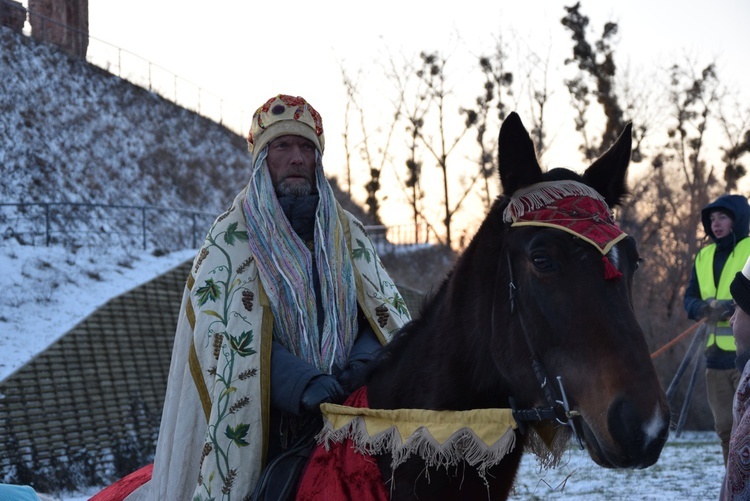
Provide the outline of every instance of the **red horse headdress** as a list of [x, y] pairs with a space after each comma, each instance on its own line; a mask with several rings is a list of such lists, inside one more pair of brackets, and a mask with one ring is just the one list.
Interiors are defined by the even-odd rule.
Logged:
[[504, 221], [514, 226], [547, 226], [563, 230], [576, 236], [593, 245], [602, 253], [605, 266], [605, 279], [618, 278], [622, 275], [609, 261], [605, 256], [615, 244], [627, 236], [616, 224], [612, 213], [602, 196], [592, 188], [582, 183], [574, 181], [553, 181], [537, 183], [515, 192], [504, 212]]

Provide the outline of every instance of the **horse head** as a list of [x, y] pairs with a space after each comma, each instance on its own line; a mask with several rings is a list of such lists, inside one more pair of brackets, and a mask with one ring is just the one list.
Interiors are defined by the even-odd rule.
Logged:
[[[615, 144], [580, 175], [560, 167], [544, 173], [538, 163], [532, 142], [518, 115], [513, 112], [503, 123], [499, 136], [499, 172], [503, 194], [493, 210], [503, 215], [503, 236], [497, 268], [495, 296], [510, 294], [510, 301], [495, 300], [492, 345], [493, 360], [506, 381], [505, 390], [518, 407], [536, 408], [563, 403], [566, 415], [561, 419], [582, 435], [593, 461], [605, 467], [647, 467], [655, 463], [668, 436], [669, 413], [666, 398], [651, 361], [644, 336], [633, 309], [633, 276], [638, 267], [639, 257], [635, 241], [620, 230], [609, 211], [627, 196], [626, 178], [631, 149], [631, 128], [629, 124]], [[508, 371], [509, 366], [519, 367], [519, 353], [526, 353], [528, 369]]]

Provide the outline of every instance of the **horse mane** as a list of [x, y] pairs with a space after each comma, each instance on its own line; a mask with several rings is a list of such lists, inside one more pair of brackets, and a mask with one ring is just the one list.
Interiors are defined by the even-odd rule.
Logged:
[[472, 254], [472, 249], [477, 246], [478, 236], [489, 226], [495, 226], [500, 224], [503, 229], [506, 225], [502, 221], [502, 214], [511, 199], [501, 194], [494, 202], [487, 216], [466, 248], [457, 259], [452, 268], [445, 276], [436, 287], [427, 293], [419, 309], [419, 314], [399, 330], [393, 337], [390, 342], [380, 349], [378, 354], [368, 366], [368, 373], [389, 359], [392, 352], [400, 352], [402, 345], [408, 342], [411, 333], [420, 330], [434, 318], [440, 310], [452, 284], [452, 278], [466, 263]]

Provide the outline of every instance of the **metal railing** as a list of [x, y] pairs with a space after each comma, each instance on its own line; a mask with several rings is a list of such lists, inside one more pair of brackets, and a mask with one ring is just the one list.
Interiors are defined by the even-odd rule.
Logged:
[[91, 36], [87, 33], [26, 8], [8, 0], [0, 0], [0, 10], [23, 16], [32, 28], [30, 33], [23, 33], [41, 41], [54, 43], [73, 55], [85, 58], [88, 62], [179, 105], [225, 126], [236, 133], [244, 136], [249, 128], [252, 117], [252, 112], [232, 103], [171, 71], [132, 52], [107, 42]]
[[92, 247], [107, 245], [117, 245], [129, 248], [137, 248], [167, 251], [198, 247], [202, 242], [207, 230], [216, 217], [218, 213], [151, 206], [111, 205], [88, 203], [56, 203], [35, 202], [31, 203], [0, 203], [0, 228], [2, 232], [0, 243], [14, 241], [24, 245], [59, 245], [75, 247]]
[[[136, 248], [169, 251], [191, 248], [197, 249], [202, 243], [207, 231], [219, 213], [166, 207], [87, 203], [51, 202], [30, 202], [26, 203], [0, 203], [0, 246], [12, 242], [28, 245], [46, 246], [59, 245], [70, 247], [93, 247], [109, 245], [116, 245], [132, 249]], [[418, 245], [432, 244], [440, 242], [427, 225], [406, 224], [393, 226], [375, 225], [364, 226], [377, 249], [381, 253], [393, 252]]]
[[383, 225], [371, 225], [365, 226], [366, 231], [373, 242], [378, 252], [383, 253], [394, 252], [398, 250], [420, 245], [434, 244], [440, 242], [427, 225], [402, 224], [404, 225], [387, 226]]

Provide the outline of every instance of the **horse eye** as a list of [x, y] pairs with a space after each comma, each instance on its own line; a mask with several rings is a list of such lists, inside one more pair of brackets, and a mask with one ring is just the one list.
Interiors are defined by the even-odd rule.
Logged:
[[550, 259], [546, 256], [532, 256], [532, 262], [536, 269], [540, 271], [548, 271], [552, 268], [552, 264]]

